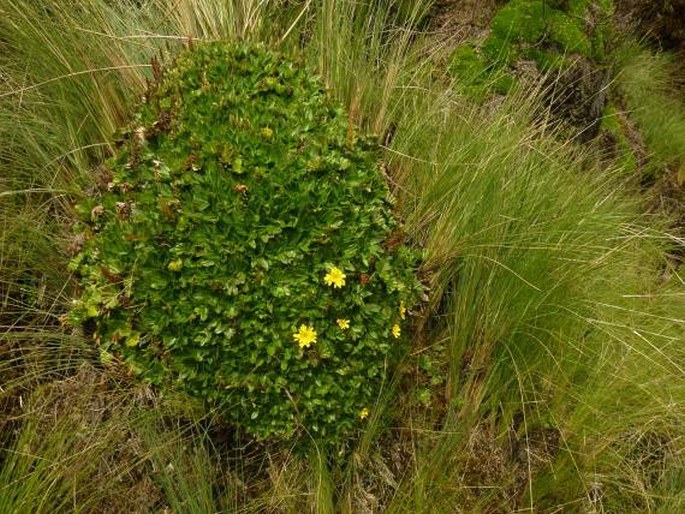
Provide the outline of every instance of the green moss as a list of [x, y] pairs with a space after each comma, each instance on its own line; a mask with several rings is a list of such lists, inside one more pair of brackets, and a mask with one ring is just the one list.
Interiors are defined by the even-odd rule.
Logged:
[[473, 44], [465, 44], [458, 47], [453, 54], [450, 65], [450, 73], [455, 80], [456, 86], [459, 92], [480, 103], [493, 93], [500, 94], [508, 94], [516, 84], [515, 78], [510, 74], [488, 62], [477, 50]]
[[541, 0], [513, 0], [498, 11], [491, 24], [491, 33], [482, 45], [480, 54], [470, 45], [463, 46], [455, 51], [451, 64], [451, 72], [464, 83], [462, 87], [465, 93], [474, 98], [483, 98], [485, 90], [494, 90], [505, 94], [510, 91], [515, 79], [502, 70], [521, 58], [534, 60], [540, 69], [546, 71], [562, 70], [567, 66], [569, 54], [578, 54], [587, 58], [603, 59], [606, 40], [606, 26], [600, 23], [590, 38], [586, 32], [586, 20], [591, 4], [589, 0], [551, 3]]
[[557, 44], [564, 53], [577, 53], [586, 57], [589, 57], [591, 53], [591, 46], [589, 38], [586, 34], [583, 20], [567, 14], [561, 11], [553, 10], [547, 14], [548, 18], [548, 36], [551, 42]]
[[514, 0], [503, 7], [496, 15], [491, 24], [491, 34], [484, 43], [482, 49], [490, 62], [501, 62], [510, 65], [519, 55], [519, 45], [523, 43], [534, 44], [541, 42], [545, 35], [547, 25], [544, 13], [545, 8], [542, 1]]
[[[356, 135], [341, 107], [331, 100], [308, 70], [260, 47], [211, 44], [183, 53], [149, 96], [125, 134], [125, 142], [110, 166], [113, 177], [107, 190], [82, 202], [80, 231], [87, 242], [73, 264], [85, 291], [71, 316], [76, 324], [91, 319], [102, 350], [128, 363], [139, 376], [161, 387], [173, 386], [223, 412], [226, 418], [255, 436], [288, 438], [306, 433], [319, 443], [340, 444], [361, 426], [360, 411], [372, 409], [391, 362], [401, 351], [404, 338], [393, 327], [403, 327], [402, 302], [410, 307], [419, 286], [412, 272], [417, 256], [402, 243], [401, 230], [391, 211], [391, 198], [379, 168], [377, 148], [371, 141]], [[325, 278], [337, 267], [345, 279], [332, 283]], [[316, 339], [303, 340], [295, 335], [315, 331]], [[349, 327], [338, 326], [339, 319], [349, 320]]]
[[610, 35], [611, 27], [609, 21], [600, 21], [595, 30], [591, 39], [591, 44], [592, 48], [591, 53], [592, 57], [597, 61], [601, 62], [605, 62], [607, 57], [607, 46]]
[[609, 16], [613, 15], [615, 6], [613, 0], [595, 0], [595, 4], [599, 8], [601, 13], [605, 16]]
[[491, 65], [479, 54], [474, 46], [470, 44], [462, 44], [453, 53], [450, 65], [450, 71], [452, 75], [460, 78], [466, 81], [470, 81], [485, 75], [489, 72]]
[[586, 15], [587, 11], [591, 4], [591, 0], [568, 0], [568, 6], [566, 10], [570, 16], [582, 17]]
[[[585, 31], [584, 16], [590, 2], [584, 1], [571, 2], [568, 13], [545, 4], [543, 0], [513, 0], [503, 7], [497, 14], [492, 22], [490, 35], [483, 44], [483, 53], [491, 63], [510, 64], [530, 48], [551, 48], [562, 54], [576, 53], [588, 57], [594, 55], [593, 44]], [[546, 68], [549, 64], [549, 59], [543, 59], [548, 62], [540, 62]]]
[[591, 35], [592, 53], [592, 57], [598, 61], [606, 61], [607, 57], [607, 48], [612, 38], [613, 28], [613, 17], [614, 9], [613, 0], [597, 0], [595, 4], [598, 9], [595, 21], [595, 25]]

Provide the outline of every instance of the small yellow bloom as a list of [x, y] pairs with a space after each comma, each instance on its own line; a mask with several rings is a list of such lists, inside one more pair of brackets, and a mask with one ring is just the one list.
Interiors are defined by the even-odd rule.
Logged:
[[336, 288], [340, 288], [344, 286], [345, 282], [346, 275], [343, 271], [336, 267], [332, 267], [328, 273], [324, 277], [324, 281], [327, 285], [332, 286]]
[[401, 329], [399, 324], [394, 324], [391, 331], [393, 336], [396, 338], [399, 338], [401, 334]]
[[403, 321], [406, 317], [406, 308], [404, 302], [400, 302], [399, 311], [400, 316]]
[[344, 330], [348, 329], [350, 325], [350, 321], [347, 319], [337, 319], [336, 322], [340, 329], [343, 330]]
[[170, 271], [176, 272], [180, 271], [183, 267], [183, 260], [181, 259], [177, 259], [175, 260], [170, 262], [167, 267]]
[[359, 415], [360, 419], [364, 420], [368, 418], [369, 414], [369, 412], [368, 408], [365, 407], [360, 410]]
[[297, 331], [293, 335], [294, 340], [299, 343], [300, 348], [305, 348], [309, 346], [317, 341], [317, 334], [313, 327], [302, 324]]

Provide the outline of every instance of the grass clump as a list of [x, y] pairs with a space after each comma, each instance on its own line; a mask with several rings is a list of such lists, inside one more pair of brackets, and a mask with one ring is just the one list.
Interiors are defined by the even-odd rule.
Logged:
[[[488, 115], [460, 104], [448, 112], [447, 101], [439, 116], [424, 115], [408, 132], [397, 131], [397, 166], [406, 170], [407, 189], [422, 192], [407, 225], [425, 237], [435, 310], [443, 316], [433, 318], [432, 333], [417, 353], [427, 354], [442, 345], [445, 356], [432, 352], [433, 368], [446, 369], [443, 391], [434, 391], [426, 425], [413, 426], [415, 469], [402, 483], [390, 512], [400, 512], [409, 501], [416, 512], [447, 510], [447, 505], [462, 505], [465, 511], [529, 508], [544, 511], [570, 504], [585, 505], [593, 487], [603, 491], [605, 505], [626, 505], [625, 513], [643, 502], [637, 487], [654, 491], [660, 486], [636, 480], [634, 450], [622, 441], [649, 428], [658, 419], [666, 424], [664, 440], [679, 447], [673, 431], [680, 423], [665, 420], [683, 418], [682, 409], [668, 406], [661, 394], [681, 394], [680, 388], [665, 386], [677, 379], [683, 355], [673, 344], [682, 338], [682, 291], [676, 278], [667, 286], [679, 291], [669, 298], [656, 277], [669, 241], [659, 230], [660, 220], [641, 215], [637, 199], [619, 190], [620, 175], [587, 168], [579, 157], [550, 137], [549, 127], [534, 124], [521, 96], [509, 99]], [[444, 412], [439, 432], [434, 429], [441, 408]], [[415, 423], [422, 418], [413, 412], [405, 417]], [[417, 134], [432, 134], [420, 143]], [[401, 158], [413, 148], [412, 160]], [[658, 309], [664, 309], [658, 320], [653, 317]]]
[[392, 200], [380, 171], [377, 152], [369, 141], [358, 136], [340, 107], [329, 98], [305, 68], [259, 46], [204, 44], [184, 53], [148, 95], [133, 124], [123, 133], [125, 141], [105, 173], [104, 189], [78, 206], [83, 219], [78, 229], [85, 245], [72, 264], [81, 278], [83, 294], [71, 317], [76, 323], [94, 322], [94, 336], [108, 358], [124, 359], [143, 378], [161, 386], [174, 383], [192, 396], [223, 408], [226, 418], [256, 437], [289, 437], [307, 432], [318, 441], [341, 442], [367, 416], [402, 342], [402, 322], [419, 289], [413, 270], [416, 255], [402, 243], [403, 234], [391, 211]]
[[648, 152], [648, 161], [643, 172], [646, 178], [656, 179], [667, 167], [681, 170], [678, 175], [680, 183], [685, 183], [685, 109], [685, 105], [677, 95], [678, 91], [675, 82], [677, 75], [674, 71], [671, 57], [667, 54], [658, 55], [630, 44], [616, 53], [616, 88], [624, 97], [629, 116], [640, 130]]
[[15, 443], [0, 449], [0, 513], [27, 512], [45, 513], [56, 512], [75, 512], [113, 514], [121, 512], [162, 512], [169, 509], [180, 512], [217, 512], [220, 499], [229, 495], [228, 487], [223, 497], [212, 490], [217, 483], [215, 461], [211, 446], [197, 427], [181, 420], [171, 407], [160, 402], [145, 388], [115, 387], [109, 377], [85, 361], [73, 376], [40, 386], [31, 392], [18, 419], [17, 436]]

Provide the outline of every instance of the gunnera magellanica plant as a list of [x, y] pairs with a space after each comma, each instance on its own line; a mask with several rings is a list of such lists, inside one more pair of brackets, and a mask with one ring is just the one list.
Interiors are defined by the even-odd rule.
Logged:
[[416, 301], [420, 287], [416, 277], [417, 253], [402, 242], [401, 229], [392, 212], [393, 199], [383, 178], [376, 143], [355, 133], [346, 114], [305, 67], [260, 46], [214, 43], [197, 45], [183, 52], [156, 80], [123, 135], [120, 149], [105, 166], [106, 186], [79, 202], [77, 230], [82, 247], [71, 264], [79, 279], [81, 293], [70, 316], [73, 323], [87, 325], [105, 357], [126, 362], [138, 376], [162, 388], [172, 386], [221, 410], [226, 419], [257, 438], [290, 438], [306, 433], [319, 442], [338, 444], [354, 433], [372, 408], [394, 358], [402, 351], [406, 310]]

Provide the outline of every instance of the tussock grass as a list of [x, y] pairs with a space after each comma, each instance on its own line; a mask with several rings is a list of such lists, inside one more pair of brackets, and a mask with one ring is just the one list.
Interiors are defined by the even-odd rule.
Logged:
[[217, 483], [215, 458], [203, 432], [195, 425], [180, 426], [164, 420], [160, 412], [149, 407], [159, 405], [159, 399], [144, 389], [112, 389], [103, 373], [83, 363], [77, 373], [66, 379], [54, 381], [33, 390], [20, 417], [19, 435], [12, 447], [3, 449], [0, 476], [0, 512], [155, 512], [170, 508], [179, 512], [216, 512], [219, 504], [212, 489]]
[[[616, 87], [624, 96], [629, 116], [639, 128], [647, 147], [648, 155], [645, 172], [653, 178], [658, 178], [666, 167], [684, 168], [685, 159], [685, 104], [679, 96], [678, 87], [682, 87], [682, 77], [678, 77], [677, 69], [672, 62], [675, 57], [664, 53], [656, 54], [633, 43], [627, 43], [617, 53], [615, 59], [616, 75]], [[685, 171], [680, 171], [679, 178], [681, 184], [685, 179]]]
[[[94, 0], [72, 5], [21, 0], [0, 6], [2, 81], [0, 116], [2, 182], [0, 188], [2, 323], [0, 378], [6, 399], [23, 395], [19, 436], [5, 449], [0, 476], [0, 506], [89, 512], [119, 491], [141, 488], [157, 509], [167, 505], [179, 512], [365, 512], [470, 512], [502, 510], [617, 512], [675, 512], [683, 501], [683, 348], [685, 288], [680, 270], [665, 271], [672, 238], [665, 232], [669, 221], [642, 212], [642, 199], [622, 188], [623, 171], [590, 168], [577, 150], [557, 141], [543, 118], [534, 90], [476, 107], [454, 92], [460, 89], [430, 64], [443, 50], [414, 30], [429, 2], [408, 2], [405, 9], [340, 0], [281, 2], [182, 0], [174, 4], [153, 0], [122, 9]], [[215, 451], [235, 456], [230, 469], [217, 463], [216, 453], [194, 420], [188, 433], [167, 421], [194, 417], [190, 407], [159, 403], [153, 411], [132, 390], [95, 386], [80, 399], [63, 386], [97, 358], [78, 334], [66, 334], [58, 321], [73, 293], [67, 272], [71, 200], [87, 192], [96, 164], [113, 150], [114, 135], [143, 89], [153, 55], [170, 55], [189, 40], [256, 40], [302, 56], [344, 103], [361, 130], [377, 133], [409, 238], [426, 249], [424, 275], [431, 291], [424, 312], [416, 316], [415, 345], [380, 396], [356, 450], [346, 459], [314, 452], [305, 460], [282, 448], [256, 447], [254, 456], [240, 447]], [[437, 379], [432, 382], [416, 371], [423, 355], [432, 358]], [[94, 403], [110, 410], [110, 416], [86, 418]], [[663, 155], [677, 155], [676, 130], [665, 147]], [[416, 392], [428, 388], [431, 396], [418, 403]], [[656, 99], [654, 112], [671, 108]], [[58, 417], [46, 415], [59, 404]], [[120, 431], [135, 435], [122, 441]]]
[[[413, 119], [406, 133], [398, 129], [391, 164], [403, 170], [403, 188], [421, 193], [410, 208], [409, 224], [428, 251], [427, 269], [432, 276], [433, 308], [440, 317], [433, 338], [445, 344], [447, 415], [441, 431], [417, 454], [418, 470], [404, 482], [407, 489], [398, 496], [394, 509], [401, 512], [407, 501], [418, 500], [413, 508], [426, 512], [445, 501], [487, 510], [504, 502], [511, 506], [546, 509], [568, 504], [596, 508], [593, 489], [610, 489], [602, 480], [615, 481], [602, 502], [631, 511], [652, 507], [654, 499], [644, 492], [654, 486], [635, 476], [640, 466], [630, 462], [635, 449], [625, 444], [626, 435], [651, 431], [652, 424], [668, 419], [665, 440], [681, 440], [671, 430], [683, 422], [679, 401], [664, 402], [664, 393], [677, 396], [682, 373], [683, 291], [679, 276], [663, 287], [658, 276], [672, 241], [665, 231], [665, 221], [641, 213], [639, 198], [619, 189], [622, 174], [584, 168], [582, 156], [554, 141], [545, 123], [535, 125], [532, 106], [522, 98], [512, 98], [487, 114], [448, 96], [436, 102], [436, 109]], [[543, 486], [546, 472], [554, 475], [551, 490]], [[603, 478], [589, 478], [598, 466], [607, 472]], [[417, 141], [416, 134], [431, 134], [422, 147]], [[491, 441], [483, 448], [483, 432]], [[553, 436], [553, 444], [539, 441]], [[480, 465], [475, 457], [492, 462]]]

